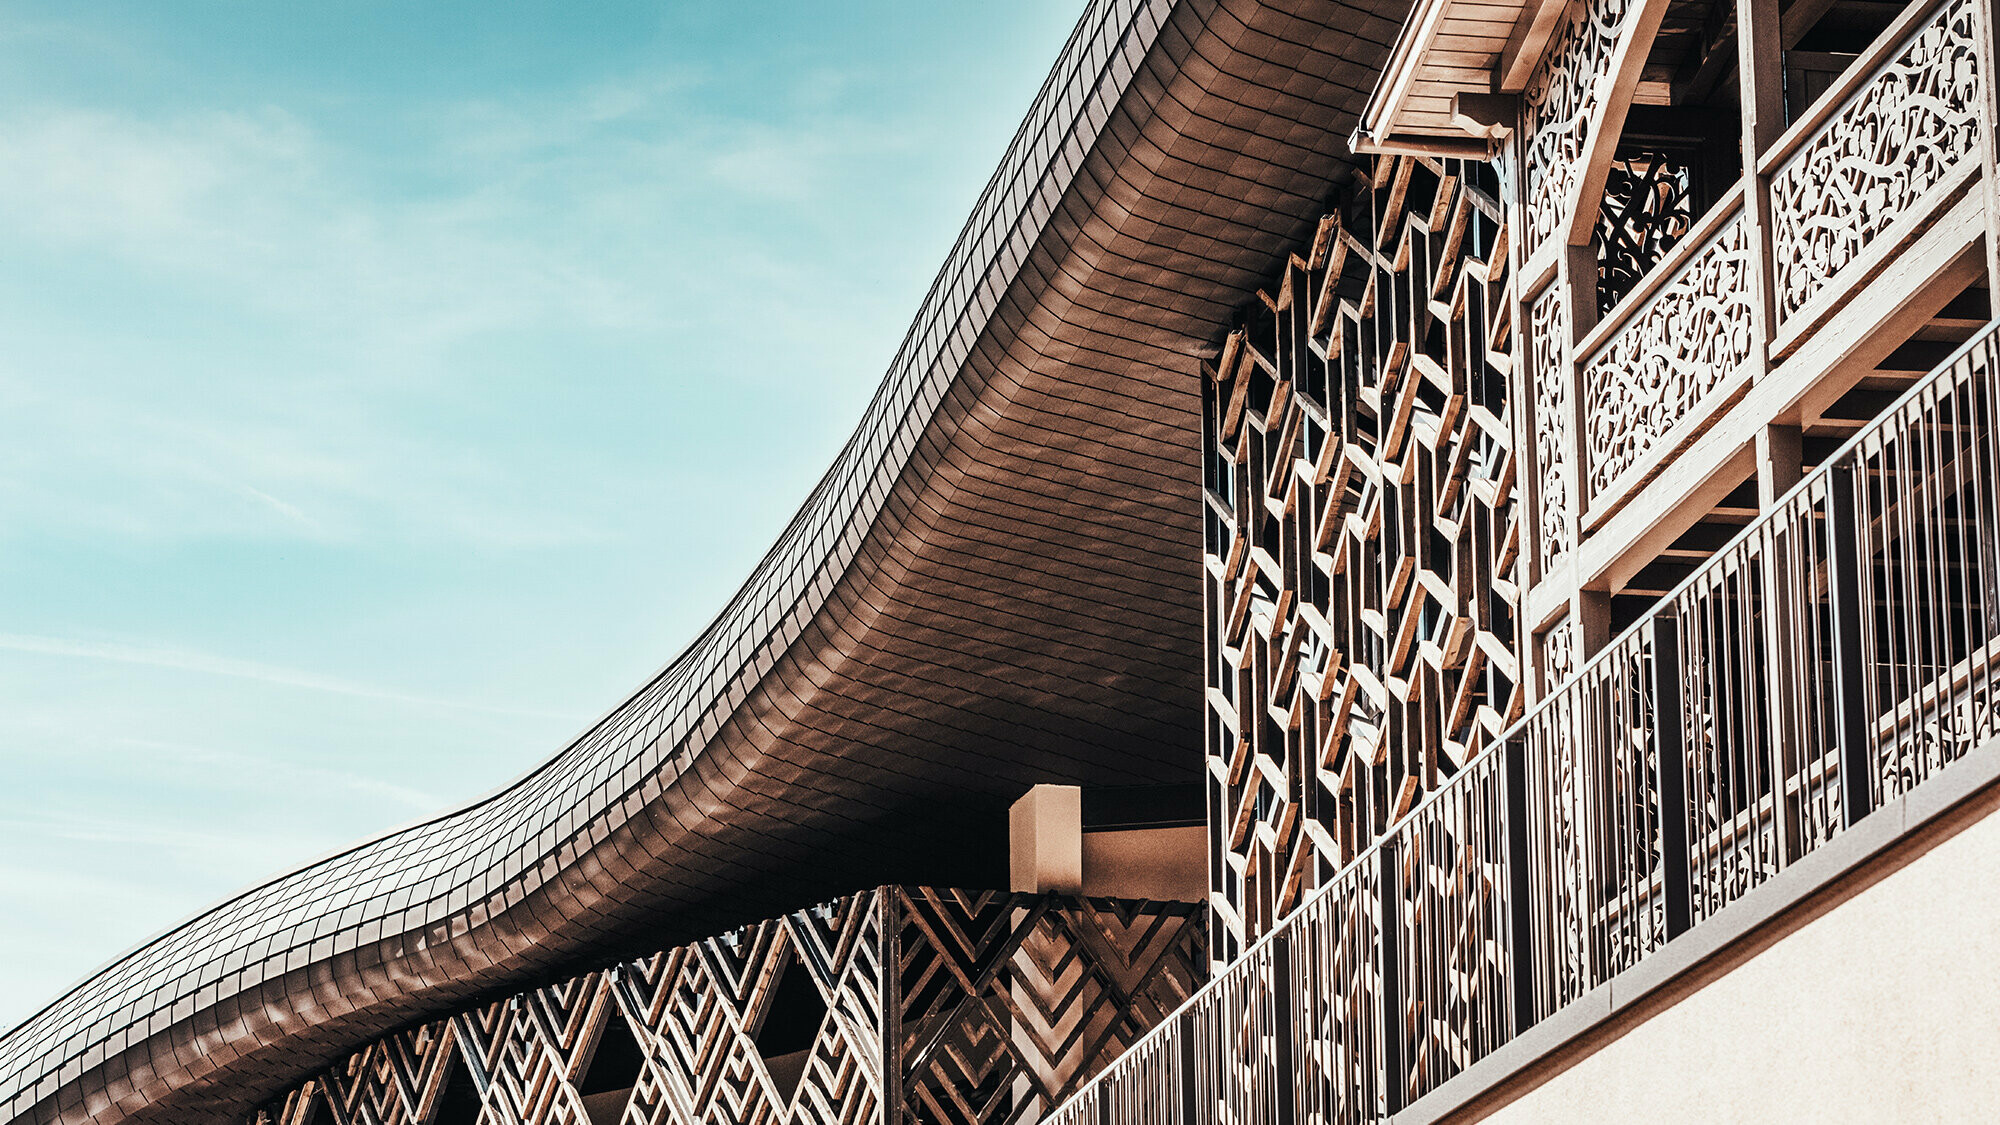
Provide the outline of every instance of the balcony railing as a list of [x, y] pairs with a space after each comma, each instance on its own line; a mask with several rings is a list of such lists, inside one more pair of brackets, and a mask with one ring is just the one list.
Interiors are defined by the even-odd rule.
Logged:
[[1498, 750], [1475, 760], [1050, 1118], [1054, 1123], [1363, 1122], [1394, 1114], [1557, 1011], [1645, 960], [2000, 731], [2000, 339], [1989, 325], [1512, 728]]
[[[1751, 225], [1738, 190], [1732, 192], [1579, 343], [1577, 382], [1585, 420], [1577, 441], [1586, 528], [1599, 523], [1715, 412], [1729, 403], [1762, 365], [1762, 352], [1775, 364], [1795, 351], [1870, 284], [1890, 262], [1973, 184], [1984, 165], [1981, 146], [1992, 144], [1982, 123], [1985, 85], [1980, 39], [1991, 8], [1984, 0], [1924, 0], [1913, 5], [1756, 162], [1767, 224], [1763, 232]], [[1770, 287], [1768, 338], [1760, 341], [1753, 307], [1766, 284]], [[1754, 266], [1756, 241], [1767, 236], [1768, 277]]]

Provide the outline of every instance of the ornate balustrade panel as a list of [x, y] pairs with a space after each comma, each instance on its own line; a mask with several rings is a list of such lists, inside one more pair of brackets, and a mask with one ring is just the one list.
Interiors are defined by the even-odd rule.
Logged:
[[1582, 447], [1587, 494], [1594, 497], [1605, 491], [1753, 356], [1753, 279], [1748, 232], [1740, 215], [1723, 222], [1629, 317], [1586, 361], [1580, 383], [1584, 400], [1585, 435]]
[[1536, 938], [1533, 944], [1536, 1016], [1545, 1017], [1638, 961], [1665, 940], [1658, 898], [1659, 805], [1651, 749], [1651, 716], [1648, 697], [1649, 652], [1642, 636], [1630, 635], [1602, 653], [1548, 699], [1519, 733], [1526, 743], [1529, 809], [1527, 865]]
[[1979, 111], [1984, 97], [1980, 65], [1981, 5], [1975, 0], [1948, 0], [1912, 30], [1891, 55], [1836, 104], [1822, 124], [1780, 162], [1768, 178], [1776, 314], [1782, 327], [1835, 287], [1843, 270], [1862, 257], [1868, 246], [1903, 220], [1925, 212], [1928, 194], [1962, 168], [1979, 163]]
[[1577, 508], [1571, 494], [1572, 411], [1570, 401], [1568, 312], [1559, 288], [1551, 285], [1527, 307], [1528, 320], [1525, 353], [1534, 399], [1534, 445], [1538, 508], [1536, 553], [1540, 571], [1547, 574], [1574, 545], [1574, 518]]
[[[482, 1006], [378, 1040], [276, 1101], [256, 1117], [257, 1125], [723, 1125], [879, 1125], [893, 1104], [898, 1122], [991, 1125], [1035, 1121], [1192, 995], [1206, 974], [1205, 928], [1199, 905], [883, 887]], [[897, 1002], [885, 1011], [885, 969], [893, 969]]]
[[1533, 72], [1524, 95], [1523, 119], [1524, 153], [1524, 229], [1521, 234], [1523, 254], [1531, 257], [1552, 238], [1560, 238], [1590, 146], [1590, 133], [1608, 92], [1606, 79], [1614, 65], [1630, 18], [1644, 6], [1644, 0], [1572, 0], [1546, 53]]
[[1404, 820], [1394, 838], [1398, 874], [1396, 915], [1401, 921], [1397, 975], [1402, 984], [1402, 1014], [1392, 1025], [1408, 1037], [1396, 1054], [1404, 1065], [1396, 1094], [1406, 1103], [1434, 1089], [1511, 1038], [1507, 913], [1506, 799], [1500, 754], [1489, 754], [1467, 770], [1465, 777]]
[[1070, 1125], [1128, 1122], [1374, 1121], [1397, 1111], [1537, 1022], [1618, 977], [1860, 820], [2000, 736], [2000, 339], [1990, 324], [1951, 361], [1932, 373], [1502, 736], [1508, 752], [1479, 759], [1421, 803], [1144, 1040], [1146, 1065], [1118, 1063], [1048, 1119]]

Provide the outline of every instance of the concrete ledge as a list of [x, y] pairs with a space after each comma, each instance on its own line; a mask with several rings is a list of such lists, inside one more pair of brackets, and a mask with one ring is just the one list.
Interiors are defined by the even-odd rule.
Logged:
[[1721, 976], [1735, 965], [1721, 963], [1722, 956], [1738, 950], [1820, 896], [1833, 892], [1863, 868], [2000, 782], [2000, 738], [1973, 750], [1898, 799], [1884, 804], [1869, 816], [1678, 937], [1635, 966], [1532, 1027], [1391, 1118], [1392, 1125], [1428, 1125], [1467, 1110], [1541, 1067], [1553, 1072], [1568, 1064], [1563, 1055], [1582, 1057], [1609, 1040], [1585, 1042], [1594, 1032], [1614, 1030], [1614, 1024], [1642, 1022], [1650, 1013], [1638, 1009], [1676, 984], [1691, 983], [1706, 968]]

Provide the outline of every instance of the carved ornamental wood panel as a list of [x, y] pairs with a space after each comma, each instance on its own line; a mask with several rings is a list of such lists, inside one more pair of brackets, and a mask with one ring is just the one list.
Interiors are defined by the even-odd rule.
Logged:
[[1470, 764], [1523, 709], [1516, 638], [1524, 507], [1517, 500], [1511, 395], [1513, 328], [1500, 194], [1489, 165], [1402, 158], [1383, 159], [1338, 214], [1328, 216], [1225, 348], [1206, 381], [1206, 546], [1211, 874], [1216, 956], [1227, 960], [1382, 832], [1423, 793]]
[[1532, 73], [1524, 97], [1524, 225], [1521, 248], [1530, 255], [1551, 239], [1560, 239], [1577, 182], [1587, 158], [1592, 121], [1599, 112], [1606, 92], [1603, 79], [1610, 71], [1629, 17], [1639, 6], [1639, 0], [1571, 0], [1545, 54]]
[[1193, 904], [892, 887], [868, 891], [481, 1006], [377, 1040], [272, 1103], [251, 1125], [873, 1125], [880, 1122], [1004, 1125], [1036, 1121], [1188, 997], [1207, 977], [1203, 909]]
[[1587, 493], [1594, 498], [1609, 488], [1682, 419], [1753, 356], [1753, 283], [1748, 231], [1740, 215], [1720, 227], [1585, 364], [1581, 374], [1586, 422], [1583, 447]]
[[1978, 164], [1979, 115], [1984, 97], [1980, 72], [1981, 16], [1974, 0], [1951, 0], [1916, 27], [1887, 61], [1828, 116], [1828, 120], [1770, 175], [1774, 296], [1781, 324], [1807, 309], [1843, 268], [1860, 257], [1869, 244], [1918, 207], [1932, 189]]

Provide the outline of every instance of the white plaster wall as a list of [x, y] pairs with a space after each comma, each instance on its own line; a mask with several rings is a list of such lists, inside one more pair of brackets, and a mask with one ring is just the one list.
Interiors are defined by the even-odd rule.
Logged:
[[2000, 813], [1985, 817], [1756, 954], [1745, 962], [1483, 1119], [1494, 1123], [1639, 1122], [2000, 1122]]

